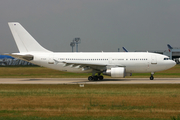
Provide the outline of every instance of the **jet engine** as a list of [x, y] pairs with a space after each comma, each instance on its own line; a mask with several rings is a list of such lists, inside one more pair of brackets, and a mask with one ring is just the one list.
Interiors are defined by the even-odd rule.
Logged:
[[102, 73], [105, 75], [108, 75], [112, 77], [125, 77], [125, 72], [126, 74], [125, 70], [126, 71], [124, 67], [118, 67], [114, 68], [108, 69]]

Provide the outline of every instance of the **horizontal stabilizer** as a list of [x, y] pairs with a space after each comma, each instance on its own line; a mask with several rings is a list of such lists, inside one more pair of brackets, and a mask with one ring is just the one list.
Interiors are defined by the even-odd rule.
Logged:
[[34, 56], [32, 55], [28, 55], [27, 53], [27, 55], [13, 54], [3, 54], [6, 55], [19, 59], [26, 61], [30, 61], [33, 60]]

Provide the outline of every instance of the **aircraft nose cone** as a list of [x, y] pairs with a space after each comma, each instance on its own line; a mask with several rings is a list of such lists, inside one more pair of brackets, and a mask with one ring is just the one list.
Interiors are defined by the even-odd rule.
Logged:
[[174, 67], [176, 64], [176, 62], [172, 60], [169, 65], [169, 68]]
[[166, 69], [169, 69], [175, 66], [176, 64], [176, 62], [172, 60], [170, 61], [168, 61], [168, 62], [165, 66]]
[[174, 60], [172, 64], [173, 64], [173, 68], [176, 64], [176, 63]]

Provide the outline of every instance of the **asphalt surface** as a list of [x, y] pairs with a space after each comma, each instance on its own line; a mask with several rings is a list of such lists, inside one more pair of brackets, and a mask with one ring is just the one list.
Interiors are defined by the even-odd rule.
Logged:
[[180, 84], [180, 78], [156, 78], [153, 80], [149, 80], [149, 78], [125, 78], [115, 79], [113, 78], [105, 79], [101, 81], [88, 81], [87, 78], [0, 78], [0, 84]]

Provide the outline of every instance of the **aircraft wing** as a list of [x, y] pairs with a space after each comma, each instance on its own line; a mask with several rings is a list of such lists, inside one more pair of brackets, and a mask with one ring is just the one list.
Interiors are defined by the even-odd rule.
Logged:
[[97, 63], [97, 64], [92, 63], [88, 63], [76, 62], [75, 61], [71, 62], [67, 61], [69, 62], [65, 61], [60, 61], [53, 59], [55, 62], [55, 64], [62, 63], [64, 63], [64, 67], [68, 66], [76, 68], [82, 68], [82, 70], [86, 70], [93, 69], [95, 70], [102, 71], [108, 68], [121, 67], [124, 65], [116, 65], [104, 64], [100, 63], [102, 64]]
[[4, 54], [2, 55], [6, 55], [19, 59], [26, 61], [28, 61], [28, 62], [34, 59], [32, 58], [35, 56], [28, 54], [30, 55], [26, 54], [25, 55], [17, 54]]

